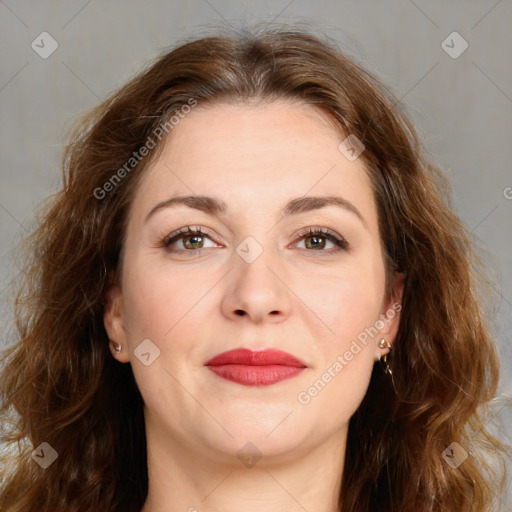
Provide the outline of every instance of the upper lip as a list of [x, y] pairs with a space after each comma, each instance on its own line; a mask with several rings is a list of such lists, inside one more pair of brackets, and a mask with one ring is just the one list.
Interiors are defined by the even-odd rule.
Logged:
[[275, 349], [267, 349], [256, 351], [240, 348], [221, 353], [206, 362], [204, 366], [218, 366], [231, 364], [235, 364], [255, 366], [278, 365], [297, 367], [306, 367], [305, 363], [296, 357], [286, 352]]

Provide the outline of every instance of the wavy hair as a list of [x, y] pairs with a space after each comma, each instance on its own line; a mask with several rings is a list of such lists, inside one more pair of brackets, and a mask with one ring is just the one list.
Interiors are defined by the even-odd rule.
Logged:
[[[227, 32], [184, 41], [155, 59], [145, 69], [78, 121], [63, 156], [63, 187], [49, 199], [39, 213], [37, 226], [23, 243], [26, 260], [22, 282], [15, 299], [16, 341], [6, 351], [0, 393], [6, 451], [0, 502], [1, 512], [140, 512], [148, 492], [146, 446], [142, 400], [129, 365], [120, 364], [110, 354], [103, 319], [106, 290], [119, 276], [127, 219], [127, 213], [144, 170], [157, 157], [166, 139], [156, 136], [193, 100], [200, 105], [222, 102], [268, 102], [282, 98], [299, 100], [325, 112], [345, 136], [356, 135], [366, 146], [361, 158], [371, 180], [387, 264], [388, 293], [394, 272], [406, 274], [399, 329], [389, 361], [393, 375], [393, 383], [376, 362], [364, 401], [350, 420], [340, 499], [343, 512], [369, 512], [488, 511], [505, 479], [490, 458], [507, 450], [485, 425], [483, 416], [496, 393], [499, 379], [499, 361], [483, 307], [482, 268], [470, 232], [450, 208], [450, 186], [441, 171], [432, 163], [397, 97], [373, 75], [329, 39], [296, 27], [267, 28]], [[43, 470], [30, 456], [41, 443], [47, 443], [58, 453], [58, 461]], [[458, 442], [470, 455], [457, 469], [448, 465], [440, 454], [453, 442]]]

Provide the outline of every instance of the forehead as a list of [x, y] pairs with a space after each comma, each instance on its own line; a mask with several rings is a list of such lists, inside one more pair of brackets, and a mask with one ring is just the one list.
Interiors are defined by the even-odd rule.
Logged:
[[176, 160], [185, 155], [175, 153], [177, 148], [181, 143], [196, 144], [194, 154], [186, 156], [189, 161], [195, 157], [203, 157], [205, 152], [217, 159], [244, 158], [244, 156], [257, 155], [260, 160], [268, 156], [270, 160], [278, 156], [284, 157], [283, 152], [288, 152], [288, 158], [292, 161], [294, 157], [303, 156], [312, 151], [318, 156], [320, 152], [328, 154], [330, 150], [335, 149], [344, 137], [328, 116], [315, 107], [295, 101], [281, 99], [268, 103], [218, 103], [197, 107], [184, 117], [171, 133], [166, 147], [174, 152]]
[[286, 100], [277, 100], [271, 103], [248, 104], [240, 103], [235, 104], [219, 103], [196, 107], [174, 127], [159, 156], [146, 172], [136, 196], [136, 203], [145, 210], [153, 203], [167, 199], [174, 194], [220, 196], [239, 213], [253, 206], [261, 213], [265, 209], [277, 208], [293, 197], [327, 194], [341, 195], [358, 204], [358, 208], [365, 210], [370, 223], [375, 214], [369, 178], [362, 158], [350, 162], [337, 147], [346, 137], [327, 115], [312, 106]]

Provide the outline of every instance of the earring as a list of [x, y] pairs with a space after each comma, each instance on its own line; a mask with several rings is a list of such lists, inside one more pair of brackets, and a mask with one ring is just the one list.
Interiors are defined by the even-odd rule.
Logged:
[[382, 349], [387, 348], [391, 348], [391, 347], [387, 341], [383, 338], [381, 338], [378, 343], [378, 347]]
[[117, 354], [118, 353], [121, 351], [122, 347], [121, 345], [117, 343], [113, 343], [114, 350]]
[[[385, 372], [392, 376], [392, 372], [389, 365], [387, 361], [387, 358], [388, 354], [387, 354], [383, 356], [382, 355], [379, 357], [379, 361], [383, 361], [385, 369]], [[383, 338], [381, 338], [378, 342], [377, 346], [381, 349], [387, 348], [391, 349], [391, 347], [389, 343]]]

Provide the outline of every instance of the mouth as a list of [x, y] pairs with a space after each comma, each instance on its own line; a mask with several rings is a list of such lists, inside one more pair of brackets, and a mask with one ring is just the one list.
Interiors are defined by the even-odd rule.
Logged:
[[306, 364], [294, 356], [280, 350], [270, 349], [255, 352], [248, 349], [235, 349], [218, 355], [204, 364], [208, 369], [221, 378], [246, 386], [262, 386], [271, 385], [297, 376], [307, 368]]

